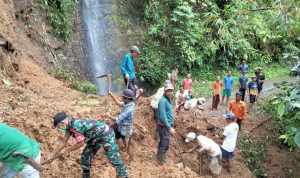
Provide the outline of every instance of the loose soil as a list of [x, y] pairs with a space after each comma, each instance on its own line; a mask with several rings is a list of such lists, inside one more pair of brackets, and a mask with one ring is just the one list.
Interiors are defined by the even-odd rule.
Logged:
[[[102, 115], [109, 110], [115, 115], [119, 113], [120, 109], [114, 105], [113, 101], [107, 97], [102, 97], [91, 95], [86, 95], [66, 87], [63, 82], [57, 80], [50, 76], [44, 68], [51, 57], [38, 42], [31, 38], [27, 31], [23, 29], [24, 24], [16, 19], [15, 14], [17, 7], [12, 3], [8, 1], [0, 1], [0, 34], [7, 40], [11, 42], [16, 50], [18, 55], [12, 54], [5, 52], [6, 59], [9, 57], [18, 59], [19, 71], [11, 78], [12, 84], [11, 86], [0, 83], [0, 121], [17, 128], [25, 134], [39, 142], [42, 153], [42, 160], [45, 160], [56, 147], [59, 141], [63, 137], [63, 133], [58, 130], [52, 128], [52, 118], [55, 113], [62, 111], [67, 111], [69, 115], [78, 118], [88, 117], [103, 121]], [[135, 156], [133, 161], [129, 161], [127, 152], [121, 142], [119, 142], [122, 158], [126, 165], [132, 178], [173, 178], [184, 177], [188, 178], [203, 177], [211, 177], [206, 170], [201, 177], [198, 173], [198, 162], [196, 153], [182, 155], [187, 166], [186, 168], [179, 168], [175, 165], [180, 162], [179, 150], [173, 137], [171, 139], [170, 149], [168, 153], [168, 160], [166, 165], [161, 166], [157, 163], [156, 156], [157, 142], [154, 137], [156, 124], [153, 118], [153, 111], [150, 106], [150, 98], [141, 97], [136, 103], [135, 122], [135, 133], [133, 138], [134, 152]], [[224, 121], [222, 117], [225, 107], [221, 105], [218, 111], [210, 111], [211, 99], [206, 103], [204, 113], [197, 109], [193, 109], [189, 111], [182, 111], [175, 116], [175, 126], [180, 144], [181, 150], [186, 150], [195, 145], [191, 144], [186, 144], [184, 140], [187, 133], [192, 131], [206, 135], [210, 137], [224, 127]], [[70, 178], [81, 177], [81, 167], [79, 162], [82, 149], [71, 153], [60, 159], [54, 161], [47, 165], [47, 170], [42, 173], [41, 177], [49, 178], [56, 177], [63, 177]], [[105, 157], [102, 149], [97, 154], [93, 162], [92, 177], [106, 178], [115, 177], [116, 174], [113, 168]], [[234, 165], [230, 174], [224, 170], [221, 177], [231, 177], [235, 178], [242, 177], [248, 178], [253, 176], [245, 164], [237, 147], [232, 165]], [[290, 162], [293, 159], [288, 159], [290, 155], [283, 150], [280, 153], [275, 147], [270, 149], [270, 160], [272, 167], [268, 167], [268, 171], [273, 172], [272, 176], [281, 175], [278, 170], [287, 168], [283, 167], [288, 164], [274, 161], [273, 158], [280, 160], [278, 155], [286, 154], [286, 162]], [[263, 119], [250, 117], [244, 124], [243, 131], [250, 131], [262, 122]], [[9, 78], [1, 71], [0, 79]], [[76, 142], [71, 139], [69, 146]], [[299, 165], [299, 159], [295, 158], [296, 164]], [[252, 132], [256, 132], [255, 128]]]

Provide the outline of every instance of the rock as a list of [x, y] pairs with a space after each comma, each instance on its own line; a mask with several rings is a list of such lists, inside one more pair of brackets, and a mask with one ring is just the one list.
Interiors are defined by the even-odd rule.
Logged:
[[184, 167], [182, 162], [179, 163], [178, 164], [177, 162], [176, 167], [180, 169]]
[[2, 80], [3, 84], [10, 86], [12, 85], [12, 82], [8, 79], [4, 79]]

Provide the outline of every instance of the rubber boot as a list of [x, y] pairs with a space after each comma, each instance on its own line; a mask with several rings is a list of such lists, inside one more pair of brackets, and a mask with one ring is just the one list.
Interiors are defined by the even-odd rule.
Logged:
[[88, 171], [84, 171], [83, 174], [83, 178], [90, 178], [90, 172]]
[[158, 160], [160, 165], [164, 165], [166, 162], [166, 153], [158, 153], [157, 156]]

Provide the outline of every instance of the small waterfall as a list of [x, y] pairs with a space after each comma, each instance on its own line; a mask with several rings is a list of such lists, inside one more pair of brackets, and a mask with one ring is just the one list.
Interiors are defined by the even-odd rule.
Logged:
[[83, 29], [83, 47], [85, 55], [88, 61], [86, 65], [88, 72], [90, 75], [90, 80], [98, 86], [98, 93], [101, 95], [105, 95], [107, 92], [107, 78], [103, 78], [97, 79], [96, 76], [105, 74], [110, 73], [115, 73], [115, 71], [118, 71], [118, 66], [120, 58], [115, 56], [116, 45], [114, 45], [114, 34], [115, 30], [112, 17], [113, 16], [114, 8], [113, 0], [81, 0], [80, 3], [81, 18]]

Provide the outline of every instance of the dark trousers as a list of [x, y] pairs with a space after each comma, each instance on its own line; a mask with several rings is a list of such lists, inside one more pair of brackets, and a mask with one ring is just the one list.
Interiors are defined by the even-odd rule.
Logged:
[[220, 95], [215, 95], [213, 96], [212, 105], [212, 109], [217, 109], [218, 106], [220, 101]]
[[[131, 80], [129, 80], [128, 87], [128, 89], [132, 90], [136, 96], [136, 93], [134, 79]], [[127, 88], [127, 80], [125, 77], [124, 80], [126, 86]]]
[[242, 99], [240, 100], [244, 101], [245, 97], [246, 89], [244, 89], [240, 88], [239, 91], [239, 93], [240, 91], [242, 95]]
[[159, 154], [163, 154], [167, 153], [167, 152], [169, 148], [170, 138], [170, 134], [169, 130], [165, 127], [157, 125], [157, 132], [159, 133], [160, 141], [158, 147], [158, 149], [157, 153]]
[[110, 128], [114, 130], [112, 131], [114, 131], [116, 140], [120, 139], [121, 138], [124, 143], [125, 139], [125, 136], [123, 136], [122, 137], [121, 132], [118, 131], [118, 124], [116, 123], [110, 126]]
[[237, 123], [239, 127], [239, 130], [241, 130], [241, 124], [242, 120], [238, 118], [237, 119]]
[[263, 88], [263, 85], [262, 84], [258, 84], [258, 94], [260, 94]]

